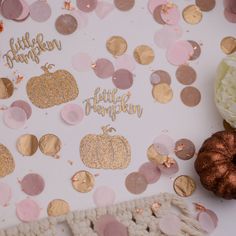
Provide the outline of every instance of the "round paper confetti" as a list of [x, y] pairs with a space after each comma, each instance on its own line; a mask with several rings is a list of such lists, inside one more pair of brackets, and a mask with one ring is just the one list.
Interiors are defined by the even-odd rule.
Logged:
[[135, 1], [136, 0], [114, 0], [114, 3], [115, 7], [121, 11], [128, 11], [134, 7]]
[[17, 141], [17, 148], [18, 152], [24, 156], [31, 156], [35, 154], [38, 148], [38, 141], [37, 137], [31, 134], [25, 134], [21, 136], [20, 136]]
[[55, 27], [58, 32], [63, 35], [67, 35], [71, 34], [75, 32], [78, 26], [78, 23], [75, 17], [69, 14], [63, 14], [65, 15], [60, 15], [57, 19], [56, 18]]
[[127, 227], [124, 226], [124, 225], [117, 221], [113, 221], [115, 222], [112, 222], [106, 225], [104, 230], [104, 234], [102, 235], [107, 236], [128, 236], [128, 231]]
[[179, 171], [179, 167], [177, 162], [173, 159], [168, 157], [166, 161], [162, 164], [158, 164], [158, 168], [160, 169], [161, 173], [167, 176], [170, 176], [175, 174]]
[[162, 155], [156, 151], [155, 146], [154, 148], [154, 144], [153, 144], [149, 146], [147, 150], [147, 156], [149, 160], [150, 161], [154, 163], [155, 165], [162, 164], [169, 159], [167, 157], [166, 155]]
[[33, 196], [39, 195], [39, 194], [43, 192], [45, 185], [44, 179], [39, 175], [34, 173], [33, 173], [25, 176], [20, 182], [22, 191], [28, 195]]
[[189, 85], [195, 82], [197, 76], [196, 72], [191, 66], [185, 65], [180, 65], [176, 71], [176, 77], [179, 82], [184, 85]]
[[0, 177], [5, 177], [5, 176], [10, 174], [14, 171], [15, 167], [15, 163], [11, 153], [10, 152], [4, 145], [0, 144]]
[[215, 229], [216, 227], [214, 222], [212, 218], [207, 212], [203, 211], [199, 213], [197, 217], [199, 222], [202, 229], [208, 233], [212, 233]]
[[187, 106], [192, 107], [197, 106], [200, 102], [201, 98], [201, 94], [199, 90], [197, 88], [190, 86], [189, 87], [185, 87], [181, 92], [181, 99], [183, 103]]
[[201, 52], [201, 48], [198, 43], [192, 40], [188, 40], [188, 42], [192, 45], [193, 49], [193, 55], [190, 56], [189, 60], [195, 60], [200, 56]]
[[12, 96], [14, 89], [14, 87], [12, 81], [7, 78], [0, 78], [0, 99], [6, 99]]
[[161, 84], [157, 84], [153, 86], [152, 93], [153, 98], [160, 103], [165, 104], [171, 101], [173, 97], [173, 91], [169, 84], [163, 83], [159, 83]]
[[199, 7], [201, 11], [205, 11], [207, 12], [213, 10], [215, 8], [216, 2], [215, 0], [206, 0], [208, 1], [204, 0], [197, 0], [195, 1], [197, 6]]
[[30, 11], [30, 15], [32, 19], [38, 22], [44, 22], [48, 20], [50, 18], [51, 14], [51, 8], [47, 1], [38, 0], [36, 1], [30, 5], [29, 9]]
[[179, 139], [175, 144], [175, 155], [179, 158], [183, 160], [188, 160], [192, 158], [194, 156], [195, 152], [195, 146], [192, 141], [191, 141], [188, 139]]
[[169, 235], [176, 235], [180, 234], [181, 226], [181, 220], [176, 215], [172, 214], [168, 214], [166, 215], [161, 217], [159, 221], [159, 225], [160, 229], [164, 234]]
[[209, 215], [212, 219], [214, 223], [215, 227], [217, 227], [218, 223], [218, 218], [216, 214], [216, 213], [209, 209], [205, 209], [207, 210], [205, 211], [208, 215], [209, 213]]
[[178, 177], [177, 177], [174, 182], [173, 186], [175, 191], [179, 196], [183, 197], [187, 197], [192, 195], [196, 188], [196, 184], [194, 180], [190, 177], [186, 175], [182, 175]]
[[111, 215], [102, 215], [102, 217], [101, 215], [97, 221], [96, 221], [94, 225], [94, 229], [98, 234], [99, 235], [104, 235], [104, 230], [106, 226], [110, 223], [115, 222], [117, 221], [115, 217]]
[[162, 12], [163, 5], [160, 5], [156, 7], [153, 12], [153, 17], [157, 23], [162, 24], [166, 24], [166, 22], [162, 19], [161, 14], [161, 10]]
[[148, 8], [151, 14], [153, 14], [153, 13], [156, 8], [157, 7], [161, 5], [167, 4], [168, 2], [168, 0], [149, 0], [148, 3]]
[[53, 216], [53, 217], [65, 215], [65, 214], [69, 213], [70, 209], [70, 207], [68, 203], [64, 200], [60, 199], [55, 199], [51, 201], [48, 205], [47, 210], [48, 216]]
[[86, 27], [88, 23], [89, 16], [88, 14], [81, 11], [77, 9], [73, 9], [75, 10], [71, 10], [71, 14], [78, 20], [76, 21], [80, 23], [78, 23], [78, 28], [81, 29]]
[[236, 13], [232, 12], [230, 8], [225, 8], [224, 11], [224, 15], [227, 20], [232, 23], [236, 23]]
[[27, 120], [27, 116], [24, 110], [18, 107], [11, 107], [4, 111], [3, 119], [5, 123], [9, 128], [16, 129], [22, 128], [25, 124]]
[[147, 162], [143, 164], [139, 169], [139, 173], [141, 173], [146, 179], [148, 183], [148, 184], [152, 184], [157, 182], [159, 179], [161, 175], [161, 173], [159, 169], [154, 163], [150, 162]]
[[40, 212], [40, 208], [38, 204], [33, 200], [29, 198], [26, 199], [16, 204], [16, 214], [19, 219], [24, 222], [30, 222], [35, 221], [39, 218]]
[[79, 72], [86, 72], [90, 70], [91, 68], [92, 60], [88, 54], [84, 53], [78, 53], [73, 56], [71, 61], [73, 68]]
[[97, 188], [96, 189], [93, 194], [93, 198], [94, 202], [97, 207], [103, 207], [108, 206], [114, 204], [115, 200], [115, 192], [110, 188], [106, 186], [101, 186]]
[[146, 65], [151, 64], [154, 59], [155, 56], [154, 53], [153, 49], [146, 45], [141, 45], [137, 47], [136, 47], [133, 54], [135, 59], [139, 64]]
[[114, 63], [115, 68], [117, 69], [115, 70], [121, 69], [125, 69], [129, 71], [133, 71], [135, 68], [135, 61], [133, 57], [129, 55], [125, 54], [124, 54], [121, 56], [117, 57]]
[[125, 69], [120, 69], [116, 71], [115, 71], [114, 75], [113, 73], [112, 81], [116, 88], [117, 87], [119, 89], [129, 89], [133, 84], [133, 74], [129, 71]]
[[114, 5], [112, 3], [100, 1], [97, 4], [97, 6], [95, 10], [96, 15], [101, 19], [103, 19], [114, 9]]
[[101, 58], [97, 60], [96, 61], [93, 68], [96, 75], [100, 78], [104, 79], [108, 78], [112, 76], [114, 72], [114, 67], [111, 61], [107, 59], [103, 58]]
[[4, 0], [1, 4], [1, 12], [4, 17], [8, 19], [15, 19], [19, 17], [22, 13], [23, 9], [23, 6], [20, 0]]
[[125, 181], [125, 185], [128, 191], [134, 194], [140, 194], [144, 192], [146, 190], [148, 183], [146, 179], [141, 173], [137, 172], [133, 172], [127, 176]]
[[61, 117], [67, 124], [71, 125], [75, 125], [79, 123], [83, 120], [84, 116], [84, 112], [82, 107], [80, 105], [74, 104], [66, 104], [62, 109], [60, 115], [61, 113]]
[[223, 52], [228, 55], [233, 53], [236, 52], [236, 38], [232, 37], [233, 36], [229, 36], [224, 38], [221, 40], [220, 46]]
[[10, 187], [5, 183], [0, 182], [0, 205], [4, 207], [8, 205], [10, 201], [12, 196], [12, 192]]
[[119, 56], [123, 55], [126, 51], [128, 46], [127, 47], [127, 43], [125, 39], [119, 36], [113, 36], [107, 40], [106, 45], [107, 50], [114, 56], [116, 57]]
[[180, 13], [178, 8], [177, 5], [176, 5], [172, 3], [168, 3], [165, 5], [163, 5], [161, 12], [161, 17], [164, 22], [170, 25], [177, 25], [180, 19]]
[[22, 100], [18, 100], [14, 102], [11, 104], [11, 107], [18, 107], [24, 110], [27, 116], [27, 120], [28, 119], [30, 118], [32, 113], [32, 109], [30, 105], [28, 105], [30, 104]]
[[77, 191], [80, 192], [85, 193], [91, 191], [93, 189], [95, 181], [94, 176], [90, 173], [88, 171], [82, 170], [83, 171], [79, 171], [76, 173], [74, 175], [71, 179], [73, 188]]
[[184, 8], [182, 13], [183, 17], [186, 22], [186, 23], [194, 25], [192, 24], [198, 24], [202, 19], [202, 13], [199, 7], [195, 5], [190, 5], [185, 8]]
[[150, 77], [150, 80], [153, 85], [163, 83], [170, 85], [171, 83], [171, 78], [168, 72], [167, 72], [163, 70], [157, 70], [153, 72]]
[[174, 149], [174, 143], [173, 139], [169, 136], [164, 134], [160, 134], [162, 135], [157, 136], [154, 140], [153, 142], [155, 150], [162, 155], [168, 155], [172, 153], [173, 153]]
[[24, 0], [20, 0], [21, 3], [23, 8], [21, 15], [17, 18], [13, 19], [16, 21], [23, 21], [27, 19], [29, 17], [30, 13], [29, 7], [28, 3]]
[[61, 147], [61, 142], [59, 138], [56, 135], [52, 134], [47, 134], [43, 136], [42, 136], [39, 141], [39, 147], [42, 153], [48, 156], [56, 156], [56, 154], [60, 151]]
[[77, 0], [77, 5], [80, 10], [84, 12], [88, 12], [87, 13], [92, 11], [96, 9], [95, 8], [97, 7], [97, 0]]

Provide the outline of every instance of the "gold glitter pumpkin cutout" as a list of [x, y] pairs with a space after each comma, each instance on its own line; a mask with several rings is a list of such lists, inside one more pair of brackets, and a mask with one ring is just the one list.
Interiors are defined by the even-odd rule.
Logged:
[[42, 109], [48, 108], [68, 102], [73, 100], [79, 95], [79, 90], [75, 79], [72, 74], [65, 70], [58, 70], [54, 72], [50, 72], [50, 71], [54, 65], [46, 63], [46, 65], [41, 67], [44, 72], [45, 73], [39, 76], [33, 77], [29, 80], [26, 87], [28, 96], [32, 103], [36, 106]]
[[97, 168], [108, 169], [122, 169], [126, 168], [129, 164], [131, 160], [131, 148], [129, 143], [125, 137], [118, 135], [110, 135], [111, 132], [116, 130], [108, 125], [101, 128], [103, 133], [98, 135], [94, 134], [88, 134], [81, 140], [80, 145], [80, 156], [83, 162], [87, 167], [94, 168], [99, 169]]

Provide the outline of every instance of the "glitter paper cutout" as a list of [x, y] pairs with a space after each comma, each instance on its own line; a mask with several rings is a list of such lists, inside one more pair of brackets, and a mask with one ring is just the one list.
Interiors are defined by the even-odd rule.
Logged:
[[0, 144], [0, 177], [4, 177], [10, 174], [14, 171], [15, 167], [15, 163], [12, 155], [8, 149], [2, 144]]
[[17, 141], [17, 148], [18, 152], [22, 154], [24, 156], [31, 156], [35, 154], [38, 148], [38, 141], [37, 137], [31, 134], [25, 134], [21, 136], [20, 136]]
[[0, 99], [6, 99], [12, 96], [14, 91], [14, 87], [12, 81], [7, 78], [0, 78]]
[[183, 20], [184, 18], [185, 22], [192, 25], [197, 24], [202, 20], [202, 13], [199, 7], [195, 5], [191, 5], [187, 6], [187, 7], [183, 9], [182, 16], [183, 14]]
[[84, 164], [88, 167], [92, 168], [113, 169], [122, 169], [126, 168], [129, 164], [131, 160], [131, 149], [130, 145], [128, 141], [125, 137], [118, 135], [110, 135], [110, 133], [116, 130], [108, 125], [101, 128], [103, 133], [98, 135], [94, 134], [88, 134], [81, 140], [80, 145], [80, 157]]
[[42, 136], [39, 141], [39, 148], [41, 152], [48, 156], [50, 156], [55, 157], [56, 155], [60, 150], [62, 145], [60, 140], [56, 135], [52, 134], [47, 134], [43, 136]]
[[182, 175], [178, 177], [177, 177], [174, 182], [173, 185], [175, 191], [179, 196], [184, 197], [188, 197], [192, 195], [196, 188], [196, 184], [194, 180], [190, 177], [186, 175]]
[[45, 73], [39, 76], [33, 77], [29, 80], [26, 87], [28, 96], [32, 103], [36, 106], [42, 109], [51, 107], [74, 100], [78, 96], [79, 92], [76, 80], [71, 73], [65, 70], [58, 70], [54, 72], [48, 71], [53, 67], [47, 64], [41, 67]]
[[64, 200], [60, 199], [55, 199], [53, 200], [48, 204], [47, 211], [48, 216], [52, 216], [53, 217], [65, 215], [70, 212], [70, 207], [68, 203]]

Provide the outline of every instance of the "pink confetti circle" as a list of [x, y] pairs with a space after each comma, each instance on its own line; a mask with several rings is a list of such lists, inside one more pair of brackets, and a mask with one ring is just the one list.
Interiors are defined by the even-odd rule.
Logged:
[[32, 109], [30, 105], [26, 101], [22, 100], [16, 100], [18, 101], [14, 101], [11, 105], [11, 107], [18, 107], [24, 110], [27, 116], [27, 120], [28, 119], [31, 117], [32, 113]]
[[72, 63], [73, 68], [79, 72], [86, 72], [90, 70], [91, 68], [92, 60], [88, 54], [86, 53], [78, 53], [73, 56], [72, 57], [71, 63]]
[[205, 209], [207, 210], [205, 212], [210, 215], [210, 216], [212, 219], [214, 223], [215, 227], [217, 227], [218, 223], [218, 218], [216, 214], [216, 213], [209, 209]]
[[21, 4], [22, 4], [23, 10], [20, 16], [19, 17], [14, 19], [14, 20], [19, 21], [23, 21], [23, 20], [27, 19], [30, 13], [29, 7], [28, 3], [24, 0], [20, 0]]
[[160, 169], [161, 173], [167, 176], [169, 176], [175, 174], [179, 171], [179, 167], [177, 162], [174, 160], [174, 164], [171, 164], [171, 166], [167, 166], [164, 164], [159, 164], [158, 167]]
[[104, 234], [102, 235], [107, 236], [128, 236], [128, 231], [127, 227], [120, 223], [121, 222], [115, 221], [113, 222], [112, 222], [106, 225], [105, 229], [104, 230]]
[[[166, 7], [166, 9], [161, 11], [161, 17], [163, 21], [170, 25], [177, 25], [180, 20], [180, 13], [178, 8], [177, 5], [173, 4], [172, 7]], [[167, 5], [164, 5], [164, 9], [165, 7]]]
[[151, 162], [147, 162], [143, 164], [139, 169], [139, 173], [141, 173], [146, 179], [148, 183], [148, 184], [152, 184], [157, 182], [159, 179], [161, 175], [161, 173], [159, 169], [156, 165]]
[[27, 116], [25, 112], [22, 108], [16, 107], [11, 107], [4, 111], [3, 119], [5, 123], [9, 128], [16, 129], [22, 128], [25, 124], [27, 119]]
[[113, 73], [112, 81], [116, 88], [117, 87], [119, 89], [129, 89], [133, 84], [133, 74], [129, 71], [125, 69], [120, 69], [116, 71], [115, 71], [114, 75]]
[[38, 204], [33, 200], [29, 198], [26, 199], [16, 204], [16, 214], [19, 219], [24, 222], [30, 222], [35, 221], [39, 218], [40, 212], [40, 208]]
[[121, 69], [125, 69], [129, 71], [133, 71], [135, 68], [135, 63], [136, 65], [134, 58], [132, 56], [125, 54], [122, 55], [116, 58], [115, 62], [114, 63], [116, 70]]
[[114, 204], [115, 200], [115, 192], [110, 188], [106, 186], [99, 186], [95, 191], [93, 195], [93, 198], [94, 202], [97, 207], [103, 207], [108, 206]]
[[168, 2], [168, 0], [149, 0], [148, 4], [148, 8], [151, 14], [153, 14], [154, 11], [157, 6], [167, 4]]
[[97, 0], [77, 0], [77, 5], [80, 10], [87, 13], [93, 11], [94, 11], [97, 6]]
[[216, 227], [214, 222], [212, 218], [207, 212], [203, 211], [204, 212], [200, 212], [197, 217], [198, 220], [202, 229], [208, 233], [212, 233], [215, 229]]
[[174, 151], [175, 143], [173, 139], [167, 135], [163, 134], [160, 135], [154, 139], [153, 143], [154, 145], [155, 150], [162, 155], [168, 155]]
[[99, 234], [97, 235], [103, 235], [105, 227], [106, 227], [106, 225], [110, 224], [108, 223], [116, 222], [116, 218], [114, 216], [110, 215], [103, 215], [95, 222], [94, 226], [94, 230]]
[[78, 24], [78, 28], [81, 29], [86, 27], [88, 23], [88, 14], [85, 13], [77, 9], [76, 10], [72, 10], [71, 13], [77, 20], [79, 22]]
[[224, 9], [224, 15], [227, 20], [232, 23], [236, 23], [236, 13], [232, 11], [232, 10], [228, 7]]
[[47, 1], [37, 0], [29, 6], [30, 15], [32, 19], [38, 22], [44, 22], [48, 20], [50, 18], [51, 14], [51, 8]]
[[159, 225], [160, 229], [164, 234], [169, 235], [178, 235], [180, 234], [181, 226], [181, 221], [176, 215], [172, 214], [169, 214], [162, 217], [161, 218], [159, 222]]
[[12, 196], [12, 192], [10, 187], [5, 183], [0, 182], [0, 205], [4, 207], [8, 205], [10, 201]]
[[112, 76], [114, 72], [114, 67], [111, 61], [107, 59], [103, 58], [101, 58], [97, 60], [96, 61], [94, 65], [94, 69], [93, 67], [95, 73], [99, 78], [106, 79]]
[[101, 19], [103, 19], [111, 13], [114, 9], [114, 4], [112, 4], [108, 2], [103, 1], [99, 1], [97, 4], [97, 6], [95, 10], [96, 15]]
[[67, 104], [62, 108], [61, 113], [61, 117], [67, 124], [71, 125], [75, 125], [79, 123], [83, 120], [84, 116], [84, 112], [82, 107], [80, 105], [74, 104]]

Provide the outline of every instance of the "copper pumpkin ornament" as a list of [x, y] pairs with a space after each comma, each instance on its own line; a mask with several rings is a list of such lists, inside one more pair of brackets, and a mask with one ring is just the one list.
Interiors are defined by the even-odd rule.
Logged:
[[200, 177], [200, 181], [205, 188], [213, 192], [218, 196], [227, 199], [236, 199], [236, 131], [221, 131], [214, 134], [204, 142], [202, 146], [199, 151], [197, 158], [195, 162], [195, 168]]

